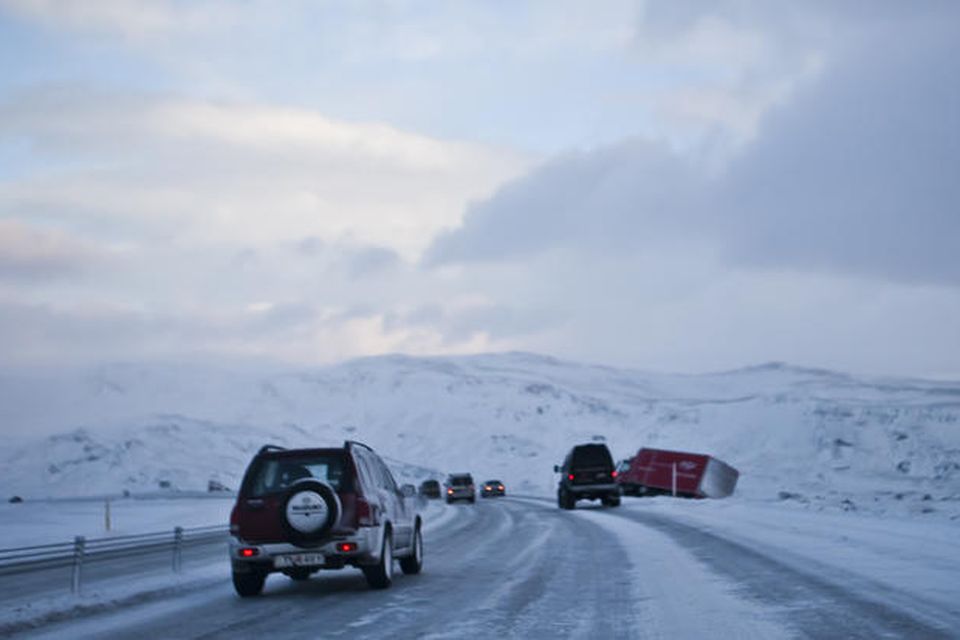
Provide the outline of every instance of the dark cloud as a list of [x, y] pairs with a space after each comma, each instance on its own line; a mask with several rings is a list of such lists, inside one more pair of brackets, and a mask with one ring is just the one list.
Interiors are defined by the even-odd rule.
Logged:
[[440, 236], [426, 254], [427, 264], [510, 258], [554, 248], [573, 247], [606, 251], [614, 249], [632, 251], [648, 243], [652, 232], [661, 238], [669, 232], [680, 233], [699, 209], [704, 187], [702, 176], [665, 148], [639, 139], [594, 152], [572, 154], [555, 159], [527, 177], [506, 186], [491, 199], [470, 208], [461, 228]]
[[858, 274], [900, 280], [960, 284], [960, 261], [956, 256], [956, 241], [960, 236], [960, 9], [934, 3], [939, 12], [923, 11], [913, 18], [873, 25], [859, 45], [831, 59], [819, 80], [767, 116], [756, 138], [720, 175], [709, 177], [665, 149], [638, 140], [590, 153], [559, 157], [470, 210], [460, 229], [439, 237], [426, 256], [430, 264], [521, 258], [557, 248], [573, 248], [589, 256], [662, 250], [666, 246], [708, 247], [729, 266], [772, 267]]
[[717, 201], [735, 218], [737, 232], [726, 238], [732, 259], [750, 264], [845, 270], [899, 279], [960, 283], [956, 241], [960, 236], [960, 28], [960, 15], [952, 25], [924, 29], [924, 35], [893, 33], [876, 47], [859, 53], [825, 75], [815, 90], [798, 96], [789, 107], [772, 113], [759, 138], [733, 166], [719, 189]]

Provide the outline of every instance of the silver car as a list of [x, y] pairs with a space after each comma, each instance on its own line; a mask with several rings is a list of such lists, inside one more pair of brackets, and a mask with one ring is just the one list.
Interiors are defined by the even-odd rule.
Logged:
[[476, 499], [476, 493], [473, 477], [468, 473], [457, 473], [448, 476], [445, 483], [445, 492], [446, 502], [449, 504], [456, 500], [465, 500], [473, 504]]

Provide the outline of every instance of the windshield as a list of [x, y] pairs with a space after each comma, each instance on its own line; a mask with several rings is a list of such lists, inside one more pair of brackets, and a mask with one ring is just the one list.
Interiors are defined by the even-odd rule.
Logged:
[[612, 458], [606, 446], [602, 445], [587, 445], [576, 448], [573, 461], [574, 465], [581, 466], [612, 467]]
[[306, 479], [315, 479], [329, 484], [337, 491], [349, 490], [349, 474], [345, 472], [345, 459], [342, 453], [332, 452], [324, 454], [317, 454], [294, 457], [287, 456], [261, 459], [251, 471], [245, 487], [247, 495], [254, 497], [285, 491], [295, 482]]

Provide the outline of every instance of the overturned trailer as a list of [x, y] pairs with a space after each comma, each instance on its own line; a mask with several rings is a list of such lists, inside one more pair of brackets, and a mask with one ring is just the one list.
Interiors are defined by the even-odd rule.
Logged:
[[625, 462], [616, 477], [624, 495], [656, 495], [667, 494], [681, 497], [704, 498], [722, 498], [733, 494], [740, 473], [733, 467], [710, 455], [648, 448], [642, 448], [634, 457]]

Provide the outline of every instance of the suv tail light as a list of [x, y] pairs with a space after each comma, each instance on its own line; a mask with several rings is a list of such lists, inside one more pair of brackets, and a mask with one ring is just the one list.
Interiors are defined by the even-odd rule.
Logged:
[[611, 477], [615, 478], [618, 476], [618, 472], [615, 470], [611, 472]]
[[572, 474], [568, 474], [568, 480], [574, 480], [574, 474], [570, 473]]
[[359, 526], [376, 526], [380, 523], [375, 506], [371, 505], [363, 496], [357, 496], [355, 505], [356, 505], [357, 522]]

